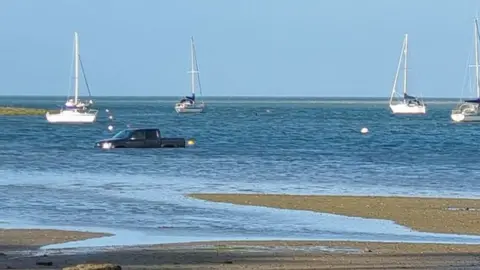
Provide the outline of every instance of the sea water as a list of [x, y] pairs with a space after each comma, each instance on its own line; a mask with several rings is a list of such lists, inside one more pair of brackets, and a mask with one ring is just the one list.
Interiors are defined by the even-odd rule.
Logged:
[[[47, 123], [44, 116], [1, 116], [0, 121], [2, 129], [0, 156], [0, 215], [1, 227], [64, 228], [116, 233], [116, 236], [62, 245], [112, 245], [177, 242], [223, 239], [325, 239], [348, 240], [458, 242], [478, 243], [480, 238], [420, 233], [387, 221], [347, 217], [303, 211], [294, 211], [206, 202], [185, 197], [187, 193], [202, 192], [315, 194], [355, 194], [421, 196], [476, 197], [480, 194], [479, 175], [480, 158], [478, 154], [480, 125], [466, 123], [458, 124], [450, 122], [449, 113], [455, 102], [445, 101], [429, 101], [427, 115], [405, 116], [392, 116], [385, 100], [292, 98], [206, 98], [207, 108], [204, 114], [176, 114], [173, 108], [176, 99], [159, 97], [139, 98], [98, 98], [95, 105], [101, 110], [96, 124], [87, 125], [56, 125]], [[93, 148], [95, 141], [113, 135], [106, 129], [111, 123], [117, 132], [126, 127], [159, 127], [164, 136], [194, 138], [198, 144], [185, 149], [125, 149], [103, 150]], [[4, 105], [51, 108], [65, 101], [61, 98], [8, 97], [3, 99]], [[113, 122], [108, 120], [104, 109], [109, 109], [114, 117]], [[370, 130], [368, 134], [359, 133], [364, 126]]]

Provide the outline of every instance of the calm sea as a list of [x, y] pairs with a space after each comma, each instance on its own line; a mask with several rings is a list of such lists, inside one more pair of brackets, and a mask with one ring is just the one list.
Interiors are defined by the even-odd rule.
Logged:
[[[480, 125], [451, 123], [449, 113], [456, 101], [429, 101], [429, 113], [424, 116], [392, 116], [385, 100], [348, 99], [220, 98], [207, 99], [207, 113], [194, 115], [177, 115], [172, 108], [177, 98], [150, 97], [146, 98], [99, 98], [96, 104], [101, 111], [97, 124], [89, 125], [51, 125], [41, 116], [0, 116], [2, 130], [0, 154], [0, 218], [6, 226], [53, 226], [83, 228], [103, 228], [107, 230], [124, 230], [162, 237], [167, 242], [174, 235], [187, 240], [206, 238], [283, 238], [287, 237], [314, 238], [420, 240], [435, 236], [421, 235], [387, 222], [377, 223], [377, 227], [362, 222], [374, 222], [328, 215], [209, 203], [186, 198], [183, 194], [194, 192], [227, 192], [256, 193], [405, 195], [463, 197], [476, 197], [480, 195], [479, 144]], [[185, 149], [121, 149], [106, 151], [92, 148], [95, 141], [113, 135], [106, 129], [109, 124], [105, 108], [113, 112], [116, 132], [125, 127], [159, 127], [165, 136], [196, 138], [197, 146]], [[3, 105], [54, 108], [64, 102], [64, 98], [2, 97]], [[362, 126], [371, 130], [367, 135], [360, 134]]]

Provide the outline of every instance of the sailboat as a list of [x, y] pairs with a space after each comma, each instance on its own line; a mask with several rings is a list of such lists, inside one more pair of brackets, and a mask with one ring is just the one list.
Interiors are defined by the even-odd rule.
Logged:
[[83, 101], [79, 100], [79, 70], [81, 65], [82, 70], [88, 90], [88, 85], [83, 68], [83, 64], [81, 62], [79, 51], [78, 37], [78, 33], [76, 31], [74, 34], [74, 97], [68, 99], [64, 105], [58, 113], [54, 113], [46, 112], [46, 120], [50, 123], [92, 123], [96, 121], [98, 110], [94, 110], [89, 108], [93, 103], [93, 100]]
[[479, 69], [479, 51], [478, 53], [479, 45], [479, 37], [478, 20], [479, 19], [475, 18], [474, 23], [474, 36], [475, 64], [475, 79], [476, 99], [465, 100], [459, 104], [452, 110], [451, 115], [451, 119], [455, 122], [476, 122], [480, 121], [480, 114], [479, 110], [480, 98], [480, 92]]
[[[407, 89], [407, 74], [408, 42], [408, 34], [405, 34], [402, 48], [400, 57], [397, 68], [389, 103], [390, 108], [393, 114], [426, 114], [426, 106], [423, 101], [419, 99], [414, 96], [408, 94]], [[403, 93], [399, 94], [396, 89], [401, 66], [403, 61]]]
[[189, 72], [191, 75], [191, 96], [186, 96], [179, 101], [179, 102], [175, 104], [175, 111], [178, 113], [200, 113], [204, 111], [205, 107], [205, 103], [202, 101], [200, 102], [196, 100], [195, 92], [198, 81], [198, 87], [201, 95], [201, 87], [199, 74], [194, 41], [193, 37], [191, 37], [191, 69]]

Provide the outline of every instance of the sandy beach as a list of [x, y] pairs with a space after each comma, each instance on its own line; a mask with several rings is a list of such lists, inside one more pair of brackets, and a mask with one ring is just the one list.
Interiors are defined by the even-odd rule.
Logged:
[[190, 194], [189, 197], [210, 201], [246, 205], [262, 206], [285, 209], [304, 210], [350, 216], [391, 220], [418, 231], [439, 233], [480, 234], [480, 200], [470, 199], [432, 198], [404, 197], [358, 196], [296, 195], [246, 194]]

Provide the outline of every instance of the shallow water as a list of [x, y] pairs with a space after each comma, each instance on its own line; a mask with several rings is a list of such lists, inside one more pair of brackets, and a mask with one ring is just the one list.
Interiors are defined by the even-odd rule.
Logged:
[[[281, 238], [434, 241], [468, 241], [463, 239], [415, 233], [389, 222], [366, 220], [312, 213], [210, 203], [186, 198], [184, 194], [192, 192], [229, 192], [258, 193], [408, 195], [462, 197], [477, 197], [480, 193], [477, 147], [480, 125], [450, 123], [449, 112], [455, 103], [444, 101], [430, 103], [427, 116], [391, 116], [384, 100], [348, 101], [337, 100], [247, 99], [207, 99], [208, 112], [198, 115], [178, 115], [173, 111], [174, 98], [102, 98], [96, 103], [102, 111], [97, 124], [75, 126], [47, 124], [43, 117], [0, 117], [4, 132], [0, 139], [0, 191], [5, 197], [0, 201], [1, 217], [10, 226], [54, 226], [80, 228], [98, 228], [104, 231], [121, 231], [123, 236], [102, 241], [111, 244], [134, 244], [128, 235], [134, 233], [145, 236], [145, 243], [153, 239], [158, 242], [220, 239]], [[103, 110], [107, 108], [113, 112], [117, 131], [129, 124], [134, 127], [150, 126], [159, 127], [165, 135], [196, 138], [197, 146], [185, 149], [120, 149], [105, 151], [93, 148], [93, 141], [113, 135], [105, 129], [109, 123]], [[52, 108], [63, 102], [63, 98], [24, 98], [4, 98], [5, 104]], [[362, 136], [359, 131], [363, 127], [369, 127], [370, 133]]]

